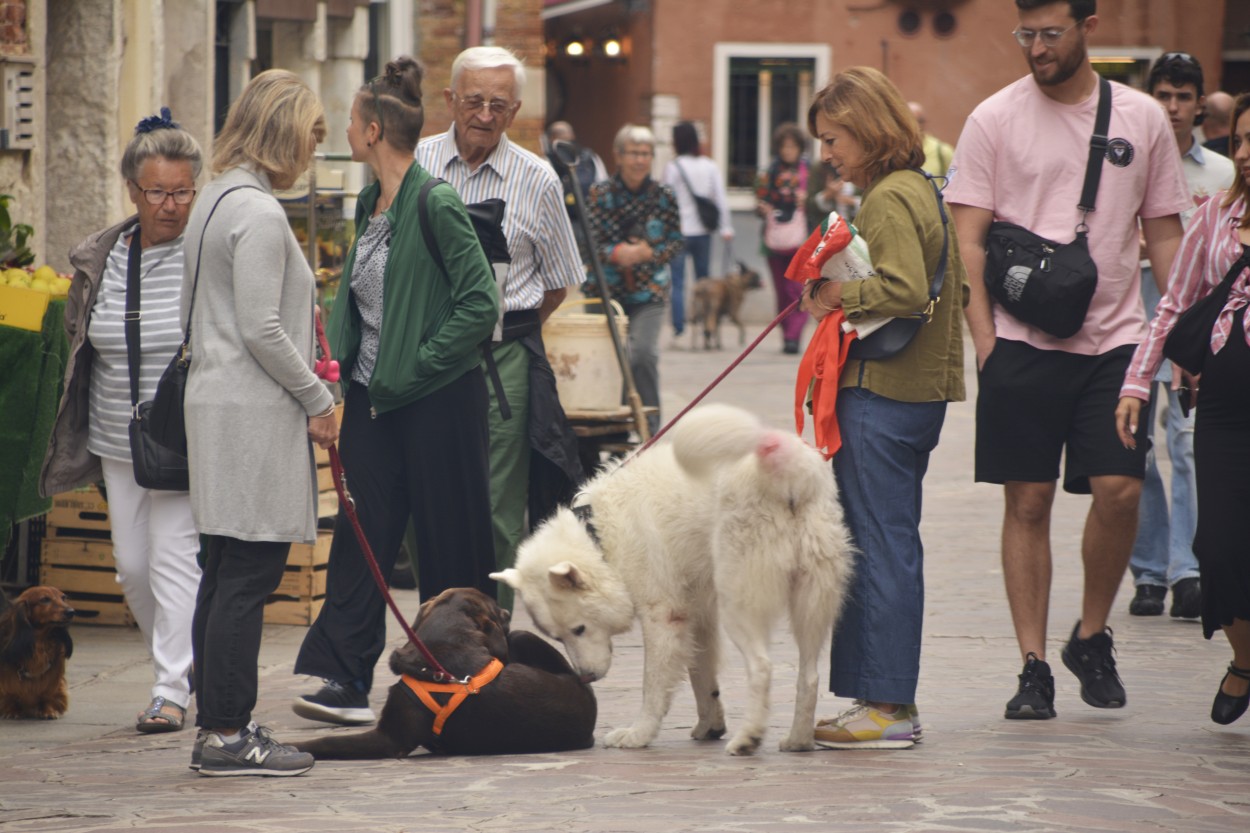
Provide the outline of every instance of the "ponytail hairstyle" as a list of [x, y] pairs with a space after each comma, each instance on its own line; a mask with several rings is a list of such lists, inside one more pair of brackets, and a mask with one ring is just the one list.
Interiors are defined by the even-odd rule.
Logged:
[[357, 95], [357, 101], [364, 123], [376, 122], [379, 128], [379, 140], [386, 142], [396, 149], [412, 154], [417, 146], [424, 124], [424, 114], [421, 88], [424, 72], [420, 63], [408, 56], [401, 56], [387, 63], [383, 73], [361, 87]]

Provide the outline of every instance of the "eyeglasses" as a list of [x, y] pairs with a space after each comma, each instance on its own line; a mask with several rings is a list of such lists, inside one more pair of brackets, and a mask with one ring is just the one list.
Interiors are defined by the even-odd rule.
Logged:
[[517, 106], [517, 102], [511, 102], [501, 99], [492, 99], [488, 102], [480, 96], [475, 96], [467, 98], [463, 98], [453, 92], [453, 97], [458, 101], [460, 109], [467, 114], [474, 114], [486, 107], [493, 117], [503, 117]]
[[1036, 39], [1040, 38], [1044, 46], [1054, 48], [1065, 34], [1080, 24], [1079, 20], [1078, 22], [1064, 29], [1049, 28], [1038, 31], [1029, 29], [1015, 29], [1012, 34], [1019, 45], [1023, 47], [1031, 47]]
[[623, 156], [639, 158], [649, 158], [654, 155], [652, 150], [648, 149], [646, 150], [630, 150], [622, 151], [621, 155]]
[[171, 191], [160, 189], [144, 189], [136, 182], [131, 182], [142, 192], [147, 203], [156, 206], [162, 205], [171, 196], [176, 205], [187, 205], [192, 202], [197, 192], [195, 189], [182, 189]]

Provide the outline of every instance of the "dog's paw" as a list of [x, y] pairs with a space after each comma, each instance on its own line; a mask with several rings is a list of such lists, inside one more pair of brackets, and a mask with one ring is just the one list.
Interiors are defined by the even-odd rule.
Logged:
[[649, 745], [654, 735], [639, 730], [634, 727], [613, 730], [606, 735], [604, 741], [604, 746], [610, 748], [643, 748]]
[[729, 743], [726, 747], [727, 754], [735, 756], [747, 756], [752, 755], [757, 751], [761, 744], [762, 740], [762, 736], [739, 732]]
[[813, 751], [816, 747], [814, 741], [814, 735], [811, 731], [804, 736], [797, 737], [793, 735], [789, 735], [780, 742], [779, 746], [779, 750], [783, 752], [800, 752]]
[[700, 720], [691, 730], [691, 737], [696, 740], [714, 740], [722, 738], [726, 732], [726, 727], [722, 714], [718, 719], [710, 720]]

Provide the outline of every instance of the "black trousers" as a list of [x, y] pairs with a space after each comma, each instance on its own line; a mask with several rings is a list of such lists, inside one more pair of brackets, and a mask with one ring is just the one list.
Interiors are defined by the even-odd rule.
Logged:
[[192, 624], [192, 641], [197, 709], [196, 726], [217, 729], [244, 727], [251, 721], [258, 693], [258, 659], [262, 633], [265, 601], [281, 582], [290, 546], [287, 542], [255, 542], [214, 535], [205, 535], [205, 561]]
[[[421, 601], [428, 599], [451, 587], [475, 587], [495, 598], [495, 582], [488, 577], [495, 567], [490, 510], [488, 400], [483, 371], [476, 367], [452, 383], [409, 405], [373, 417], [367, 390], [362, 384], [349, 387], [338, 446], [361, 525], [385, 577], [390, 577], [410, 515], [414, 521]], [[373, 670], [385, 646], [386, 605], [378, 591], [347, 516], [341, 509], [336, 521], [328, 568], [326, 598], [321, 612], [303, 640], [294, 672], [372, 688]]]

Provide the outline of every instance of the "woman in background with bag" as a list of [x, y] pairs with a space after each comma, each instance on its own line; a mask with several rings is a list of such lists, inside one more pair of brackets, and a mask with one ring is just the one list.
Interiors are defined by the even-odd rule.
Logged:
[[205, 541], [206, 556], [193, 625], [199, 733], [191, 762], [203, 776], [298, 775], [313, 767], [312, 756], [280, 744], [251, 720], [258, 689], [258, 661], [265, 601], [282, 579], [291, 542], [316, 542], [316, 474], [310, 439], [325, 448], [338, 437], [332, 394], [313, 372], [315, 281], [273, 190], [291, 188], [312, 162], [315, 148], [327, 132], [322, 107], [313, 92], [292, 72], [270, 69], [251, 80], [231, 107], [215, 144], [213, 169], [218, 175], [204, 190], [189, 223], [186, 243], [187, 267], [183, 285], [183, 315], [190, 334], [190, 364], [185, 393], [186, 431], [193, 514]]
[[[1196, 407], [1194, 442], [1198, 521], [1193, 547], [1201, 574], [1201, 615], [1204, 637], [1210, 640], [1217, 629], [1222, 629], [1234, 652], [1212, 705], [1211, 719], [1218, 724], [1231, 724], [1250, 707], [1250, 559], [1245, 542], [1245, 519], [1250, 512], [1250, 418], [1250, 318], [1246, 317], [1250, 300], [1250, 94], [1243, 94], [1234, 102], [1231, 143], [1238, 176], [1230, 189], [1207, 200], [1192, 218], [1173, 263], [1167, 290], [1144, 342], [1137, 347], [1125, 378], [1115, 416], [1120, 442], [1131, 448], [1153, 376], [1166, 355], [1184, 361], [1190, 396]], [[1167, 336], [1183, 330], [1189, 343], [1178, 343]], [[1198, 354], [1186, 360], [1181, 352]]]
[[[785, 272], [795, 254], [806, 240], [809, 232], [805, 210], [809, 166], [803, 155], [806, 138], [798, 124], [787, 122], [778, 126], [772, 135], [772, 149], [775, 157], [768, 169], [760, 174], [756, 186], [757, 212], [764, 218], [763, 243], [775, 288], [779, 314], [801, 296], [802, 287], [786, 279]], [[797, 309], [782, 321], [783, 353], [798, 354], [803, 329], [808, 319], [807, 312]]]
[[676, 157], [666, 165], [663, 181], [673, 190], [677, 200], [681, 230], [685, 243], [685, 252], [678, 254], [670, 263], [672, 281], [670, 297], [671, 317], [675, 336], [681, 337], [685, 324], [685, 267], [687, 254], [693, 258], [696, 281], [709, 277], [712, 233], [718, 231], [727, 244], [734, 236], [722, 175], [716, 163], [702, 154], [698, 134], [694, 124], [685, 120], [673, 126], [672, 139]]
[[809, 282], [804, 292], [804, 305], [818, 320], [838, 308], [852, 324], [880, 318], [913, 319], [930, 305], [931, 282], [946, 258], [943, 289], [924, 322], [897, 352], [883, 358], [856, 360], [854, 350], [841, 372], [835, 410], [842, 444], [832, 460], [847, 524], [857, 550], [854, 578], [833, 640], [830, 688], [835, 695], [856, 700], [849, 710], [816, 726], [816, 743], [829, 748], [907, 748], [921, 736], [915, 698], [919, 672], [924, 600], [922, 543], [919, 532], [923, 478], [943, 425], [947, 402], [964, 400], [962, 312], [969, 290], [955, 235], [948, 230], [933, 186], [918, 169], [924, 158], [920, 129], [895, 85], [876, 69], [857, 67], [844, 71], [816, 95], [808, 114], [809, 131], [820, 141], [822, 161], [865, 193], [857, 219], [876, 274], [861, 280]]
[[[132, 408], [132, 380], [125, 319], [128, 310], [135, 312], [137, 402], [150, 400], [161, 373], [180, 343], [179, 302], [184, 262], [183, 238], [202, 165], [202, 152], [196, 140], [172, 121], [167, 107], [159, 115], [141, 120], [122, 157], [121, 172], [137, 214], [87, 238], [69, 253], [76, 272], [66, 304], [65, 325], [70, 347], [63, 393], [42, 470], [40, 490], [46, 497], [103, 480], [106, 488], [118, 580], [152, 657], [155, 680], [150, 705], [137, 716], [136, 729], [143, 734], [181, 730], [190, 698], [192, 613], [200, 580], [199, 543], [188, 492], [147, 489], [136, 482], [128, 429]], [[136, 304], [127, 304], [128, 284], [133, 276], [137, 289]]]

